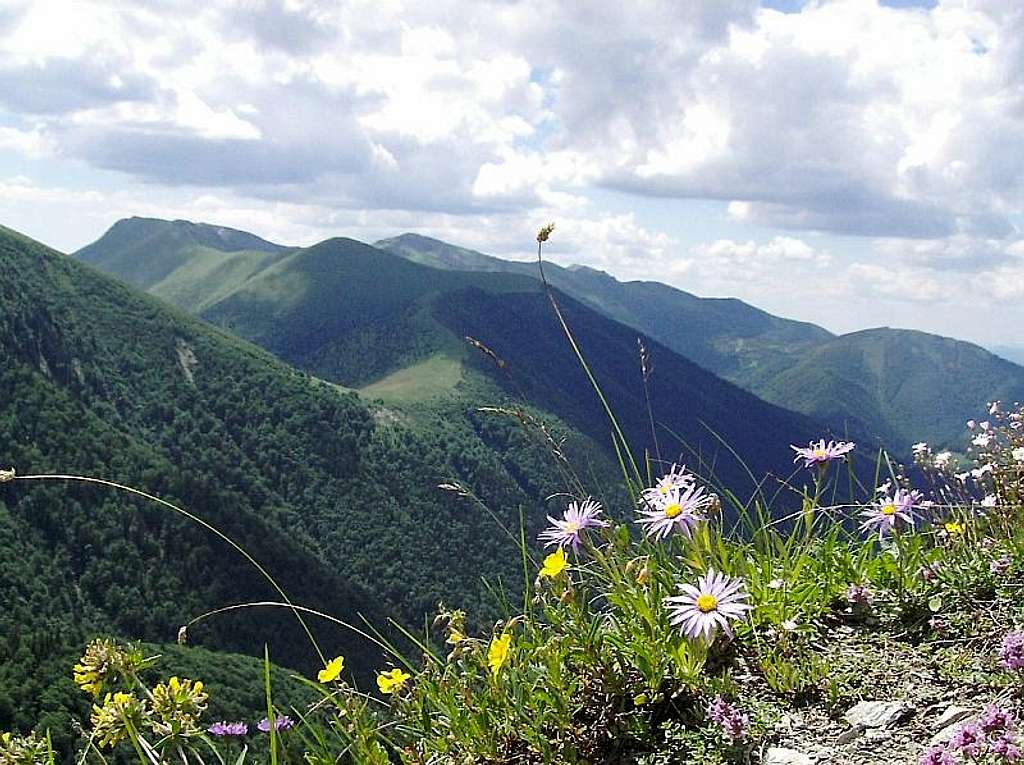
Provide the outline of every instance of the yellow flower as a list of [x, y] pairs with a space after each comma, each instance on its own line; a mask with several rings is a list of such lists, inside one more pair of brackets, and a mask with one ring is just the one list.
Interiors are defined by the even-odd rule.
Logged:
[[456, 645], [466, 639], [466, 637], [459, 629], [452, 627], [446, 641], [447, 644]]
[[343, 670], [344, 664], [344, 656], [337, 656], [325, 665], [327, 666], [318, 672], [318, 681], [325, 684], [337, 680]]
[[504, 665], [508, 662], [512, 637], [510, 633], [505, 633], [498, 637], [493, 638], [488, 649], [488, 665], [493, 675], [496, 677]]
[[131, 694], [119, 692], [113, 694], [107, 693], [102, 706], [94, 704], [91, 719], [94, 738], [100, 747], [113, 746], [129, 737], [129, 724], [137, 730], [146, 714], [144, 703]]
[[540, 573], [540, 577], [556, 577], [564, 571], [568, 565], [567, 556], [564, 549], [560, 547], [559, 549], [545, 558]]
[[402, 690], [406, 682], [411, 676], [397, 667], [388, 673], [379, 673], [377, 676], [377, 684], [381, 693], [386, 694], [393, 694]]
[[553, 222], [544, 226], [538, 231], [537, 238], [537, 242], [546, 242], [555, 228], [555, 224]]
[[944, 528], [947, 533], [952, 534], [963, 534], [965, 530], [964, 525], [958, 522], [953, 521], [949, 521], [944, 524]]
[[206, 709], [208, 696], [201, 681], [193, 681], [172, 676], [167, 683], [161, 683], [153, 688], [151, 696], [152, 711], [166, 727], [165, 734], [189, 734], [197, 731], [198, 721]]

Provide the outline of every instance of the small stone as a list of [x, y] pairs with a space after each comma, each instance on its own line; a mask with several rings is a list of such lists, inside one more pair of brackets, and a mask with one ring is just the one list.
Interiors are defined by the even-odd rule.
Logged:
[[971, 709], [954, 705], [948, 708], [940, 717], [936, 722], [934, 727], [939, 730], [932, 737], [929, 742], [929, 746], [936, 746], [948, 742], [959, 727], [959, 723], [973, 714]]
[[805, 753], [791, 749], [779, 747], [773, 747], [768, 749], [763, 760], [763, 765], [815, 765], [816, 759]]
[[890, 732], [880, 728], [867, 729], [865, 736], [867, 740], [880, 741], [891, 738], [891, 734]]
[[963, 720], [972, 714], [972, 710], [965, 707], [954, 705], [950, 705], [936, 721], [934, 725], [935, 729], [940, 730]]
[[902, 702], [861, 701], [845, 713], [845, 719], [853, 727], [861, 726], [865, 728], [885, 728], [896, 722], [912, 711], [911, 707]]
[[835, 743], [841, 746], [849, 743], [859, 737], [866, 729], [862, 726], [858, 725], [851, 728], [838, 736]]

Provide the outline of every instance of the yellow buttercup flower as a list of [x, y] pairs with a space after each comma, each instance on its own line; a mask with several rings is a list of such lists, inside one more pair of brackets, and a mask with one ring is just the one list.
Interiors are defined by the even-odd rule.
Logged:
[[540, 573], [540, 577], [556, 577], [564, 571], [568, 565], [567, 555], [564, 549], [560, 547], [556, 551], [545, 558]]
[[393, 694], [402, 690], [406, 682], [412, 676], [404, 672], [400, 668], [396, 668], [387, 673], [379, 673], [377, 676], [377, 684], [381, 693], [386, 694]]
[[949, 521], [944, 524], [944, 528], [947, 533], [952, 534], [963, 534], [965, 530], [964, 525], [958, 522], [953, 521]]
[[512, 637], [510, 633], [505, 633], [498, 637], [493, 638], [488, 649], [488, 665], [493, 675], [496, 677], [504, 665], [508, 662]]
[[337, 656], [326, 664], [325, 668], [318, 673], [318, 681], [325, 684], [332, 682], [338, 679], [344, 667], [344, 656]]

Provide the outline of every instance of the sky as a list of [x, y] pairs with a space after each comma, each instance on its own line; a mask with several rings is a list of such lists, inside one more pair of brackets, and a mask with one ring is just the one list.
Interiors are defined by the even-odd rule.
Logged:
[[371, 241], [411, 230], [505, 258], [531, 258], [536, 229], [551, 220], [557, 224], [547, 255], [555, 262], [593, 266], [622, 279], [655, 279], [703, 296], [738, 297], [771, 312], [846, 332], [873, 326], [908, 327], [993, 345], [1024, 344], [1024, 2], [1017, 0], [631, 0], [473, 0], [249, 0], [238, 2], [175, 0], [0, 0], [0, 222], [68, 253], [96, 239], [119, 218], [134, 215], [187, 219], [241, 228], [285, 244], [310, 244], [335, 235]]

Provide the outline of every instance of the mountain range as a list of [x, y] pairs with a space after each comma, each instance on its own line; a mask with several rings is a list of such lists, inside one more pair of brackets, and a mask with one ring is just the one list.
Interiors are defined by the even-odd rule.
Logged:
[[[957, 448], [962, 444], [965, 420], [983, 413], [989, 401], [1024, 401], [1024, 368], [1011, 362], [1012, 350], [1001, 358], [974, 344], [922, 332], [883, 327], [837, 336], [816, 325], [776, 317], [736, 299], [702, 298], [657, 282], [637, 281], [621, 282], [600, 271], [584, 267], [563, 268], [550, 263], [545, 268], [551, 283], [580, 301], [653, 338], [683, 356], [765, 400], [828, 423], [834, 431], [868, 438], [898, 453], [907, 454], [912, 444], [923, 440], [938, 446]], [[375, 246], [436, 268], [537, 274], [537, 264], [504, 260], [412, 233], [377, 242]]]
[[[269, 242], [248, 250], [224, 250], [218, 258], [215, 241], [240, 238], [203, 224], [135, 218], [117, 223], [105, 237], [74, 255], [273, 352], [278, 357], [325, 380], [372, 394], [377, 391], [401, 392], [394, 383], [404, 381], [406, 398], [436, 394], [439, 379], [459, 388], [457, 398], [467, 405], [487, 405], [487, 398], [475, 395], [473, 381], [484, 379], [552, 413], [599, 442], [609, 444], [609, 424], [561, 330], [542, 287], [530, 274], [435, 268], [351, 239], [331, 239], [313, 246], [282, 251]], [[713, 465], [718, 476], [733, 488], [750, 487], [747, 466], [755, 475], [788, 473], [790, 440], [802, 441], [823, 430], [821, 423], [763, 402], [651, 339], [648, 349], [659, 365], [649, 390], [659, 427], [659, 444], [671, 458]], [[635, 331], [563, 293], [558, 298], [624, 430], [639, 455], [645, 447], [653, 451]], [[467, 336], [485, 345], [502, 363], [500, 368], [465, 342]], [[773, 441], [750, 439], [751, 428], [787, 435]], [[742, 466], [720, 441], [732, 445], [748, 465]]]
[[[618, 280], [593, 268], [545, 265], [549, 282], [568, 298], [636, 332], [765, 401], [823, 422], [832, 432], [907, 455], [912, 444], [924, 440], [938, 447], [960, 447], [964, 421], [981, 413], [990, 400], [1024, 401], [1024, 368], [973, 344], [917, 331], [882, 327], [838, 336], [814, 324], [777, 317], [736, 299], [703, 298], [658, 282]], [[436, 334], [437, 320], [397, 315], [405, 304], [422, 309], [420, 284], [442, 284], [509, 294], [530, 289], [522, 279], [537, 283], [537, 263], [505, 260], [413, 233], [375, 242], [374, 247], [432, 271], [411, 269], [364, 250], [374, 298], [351, 302], [365, 318], [339, 333], [340, 310], [331, 319], [323, 308], [333, 289], [346, 289], [321, 275], [308, 276], [321, 286], [317, 298], [298, 287], [297, 264], [288, 254], [299, 251], [232, 229], [188, 222], [136, 218], [119, 221], [101, 239], [78, 252], [76, 256], [261, 345], [290, 362], [343, 384], [362, 385], [405, 366], [423, 354], [409, 347], [418, 343], [458, 358], [458, 338]], [[666, 355], [652, 350], [656, 371], [651, 385], [662, 385]], [[405, 334], [404, 347], [391, 349], [385, 339]], [[403, 380], [432, 378], [408, 370]], [[366, 350], [381, 342], [390, 354]], [[333, 336], [323, 342], [317, 332]]]

